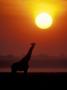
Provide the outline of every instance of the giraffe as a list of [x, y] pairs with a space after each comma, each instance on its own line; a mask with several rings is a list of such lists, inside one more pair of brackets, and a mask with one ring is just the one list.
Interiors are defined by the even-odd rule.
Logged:
[[24, 71], [22, 72], [27, 73], [29, 66], [29, 62], [31, 58], [32, 54], [32, 52], [36, 44], [35, 43], [31, 43], [31, 46], [28, 52], [20, 61], [13, 64], [12, 63], [11, 70], [13, 73], [19, 71]]

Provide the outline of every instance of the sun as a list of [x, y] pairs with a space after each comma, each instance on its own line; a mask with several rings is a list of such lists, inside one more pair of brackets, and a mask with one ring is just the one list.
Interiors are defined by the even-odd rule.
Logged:
[[45, 30], [51, 27], [53, 23], [53, 18], [47, 13], [40, 13], [35, 19], [35, 24], [41, 29]]

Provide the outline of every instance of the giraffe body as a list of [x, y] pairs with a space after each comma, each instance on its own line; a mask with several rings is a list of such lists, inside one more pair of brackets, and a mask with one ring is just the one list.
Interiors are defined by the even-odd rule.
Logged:
[[29, 50], [26, 56], [23, 58], [18, 62], [14, 63], [11, 67], [12, 72], [23, 71], [25, 73], [27, 73], [29, 66], [29, 62], [31, 58], [33, 49], [34, 49], [35, 43], [32, 43], [32, 45]]

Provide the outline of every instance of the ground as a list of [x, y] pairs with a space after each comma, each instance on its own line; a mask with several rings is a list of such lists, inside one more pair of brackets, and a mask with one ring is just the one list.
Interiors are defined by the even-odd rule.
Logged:
[[62, 73], [29, 73], [26, 75], [25, 75], [22, 73], [16, 73], [18, 74], [10, 73], [0, 73], [0, 80], [52, 80], [57, 79], [55, 80], [61, 79], [65, 79], [66, 81], [67, 77], [67, 73], [60, 72]]

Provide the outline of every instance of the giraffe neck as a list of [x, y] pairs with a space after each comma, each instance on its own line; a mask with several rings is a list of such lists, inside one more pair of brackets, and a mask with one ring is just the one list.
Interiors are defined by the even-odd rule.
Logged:
[[26, 56], [29, 60], [30, 59], [32, 54], [33, 48], [34, 47], [31, 47], [28, 52]]
[[25, 62], [28, 63], [31, 57], [33, 49], [33, 47], [31, 47], [26, 55], [21, 61], [21, 62]]

